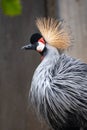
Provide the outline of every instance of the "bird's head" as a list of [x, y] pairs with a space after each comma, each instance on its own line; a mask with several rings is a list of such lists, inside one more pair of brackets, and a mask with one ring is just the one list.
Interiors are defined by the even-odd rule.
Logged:
[[70, 37], [63, 25], [63, 22], [52, 18], [38, 18], [36, 21], [37, 28], [39, 29], [40, 33], [41, 34], [37, 33], [33, 34], [30, 39], [30, 44], [23, 46], [22, 49], [32, 50], [36, 50], [38, 52], [43, 56], [44, 53], [47, 49], [47, 43], [50, 46], [52, 46], [60, 50], [63, 50], [68, 48], [70, 41]]
[[28, 44], [22, 47], [22, 49], [31, 50], [35, 50], [41, 54], [42, 56], [43, 54], [46, 49], [46, 42], [42, 36], [41, 34], [37, 33], [36, 33], [32, 35], [30, 39], [30, 44]]

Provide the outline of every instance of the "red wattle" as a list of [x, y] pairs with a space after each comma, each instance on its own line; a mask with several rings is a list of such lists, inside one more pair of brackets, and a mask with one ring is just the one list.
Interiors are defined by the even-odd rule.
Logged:
[[39, 42], [41, 42], [45, 44], [45, 41], [42, 36], [38, 41]]

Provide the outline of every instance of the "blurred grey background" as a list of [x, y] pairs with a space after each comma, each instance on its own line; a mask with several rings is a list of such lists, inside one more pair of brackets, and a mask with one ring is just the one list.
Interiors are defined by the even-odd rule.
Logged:
[[68, 53], [74, 57], [80, 58], [82, 60], [86, 62], [87, 62], [87, 0], [37, 0], [39, 1], [33, 0], [22, 0], [22, 4], [23, 8], [22, 14], [19, 16], [13, 17], [5, 16], [0, 8], [0, 130], [44, 130], [48, 129], [45, 125], [44, 123], [40, 124], [36, 117], [35, 113], [33, 112], [31, 107], [29, 106], [28, 99], [28, 95], [31, 81], [33, 73], [35, 69], [40, 62], [40, 55], [35, 52], [23, 51], [19, 48], [24, 45], [28, 43], [30, 38], [31, 34], [38, 31], [35, 25], [35, 18], [41, 16], [41, 17], [46, 16], [50, 16], [64, 19], [70, 26], [73, 34], [74, 40], [73, 45], [68, 51]]

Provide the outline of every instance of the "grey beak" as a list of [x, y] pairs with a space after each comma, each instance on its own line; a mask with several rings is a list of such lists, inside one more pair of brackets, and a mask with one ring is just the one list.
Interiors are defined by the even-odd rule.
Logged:
[[31, 50], [35, 50], [35, 46], [34, 45], [30, 43], [31, 44], [26, 45], [20, 48], [22, 49]]

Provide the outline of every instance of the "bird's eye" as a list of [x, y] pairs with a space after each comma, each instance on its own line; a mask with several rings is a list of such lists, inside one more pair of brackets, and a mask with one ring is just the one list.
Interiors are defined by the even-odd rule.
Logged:
[[36, 49], [38, 52], [42, 52], [44, 50], [45, 46], [45, 44], [41, 42], [38, 42], [38, 47], [37, 45]]

